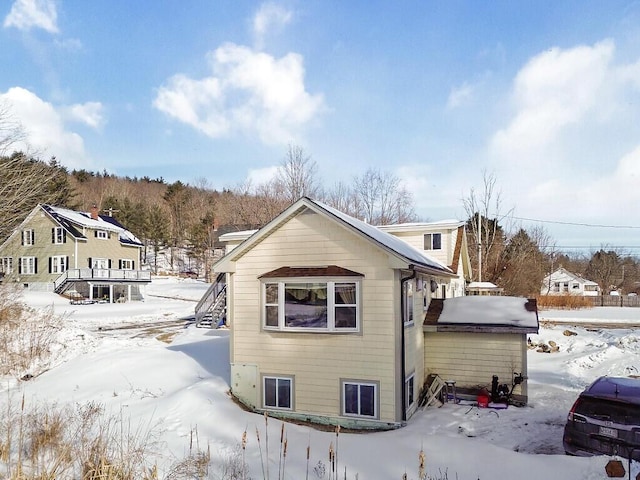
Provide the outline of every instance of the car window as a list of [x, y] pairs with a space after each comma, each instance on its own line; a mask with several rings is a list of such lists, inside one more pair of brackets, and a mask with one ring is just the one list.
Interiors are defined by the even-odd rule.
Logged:
[[575, 413], [592, 418], [605, 421], [609, 421], [620, 424], [629, 425], [640, 425], [640, 406], [625, 404], [609, 400], [586, 398], [581, 398], [576, 407]]

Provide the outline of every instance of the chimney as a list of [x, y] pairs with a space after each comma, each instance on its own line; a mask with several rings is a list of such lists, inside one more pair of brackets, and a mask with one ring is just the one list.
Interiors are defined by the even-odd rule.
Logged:
[[98, 208], [96, 204], [93, 204], [91, 208], [90, 213], [92, 219], [97, 220], [98, 218]]

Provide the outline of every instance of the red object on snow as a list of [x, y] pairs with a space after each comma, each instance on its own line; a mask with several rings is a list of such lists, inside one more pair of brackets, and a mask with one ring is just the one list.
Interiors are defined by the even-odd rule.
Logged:
[[484, 394], [479, 394], [477, 397], [477, 406], [480, 408], [487, 408], [489, 403], [489, 396]]

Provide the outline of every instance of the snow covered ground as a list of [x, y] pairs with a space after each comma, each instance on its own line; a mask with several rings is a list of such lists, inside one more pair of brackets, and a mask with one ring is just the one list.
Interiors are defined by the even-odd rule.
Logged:
[[[52, 307], [64, 320], [49, 369], [27, 383], [5, 378], [3, 389], [10, 390], [0, 398], [0, 412], [8, 398], [24, 396], [26, 403], [53, 402], [60, 404], [97, 402], [118, 416], [128, 416], [132, 425], [152, 426], [161, 433], [160, 468], [185, 455], [196, 432], [200, 446], [211, 445], [214, 470], [236, 449], [246, 429], [248, 438], [246, 457], [253, 478], [262, 478], [260, 455], [255, 433], [258, 428], [264, 450], [266, 438], [264, 417], [241, 410], [227, 395], [230, 381], [228, 331], [183, 326], [209, 285], [190, 279], [156, 278], [146, 289], [144, 302], [74, 306], [51, 293], [25, 292], [25, 303], [39, 308]], [[405, 471], [409, 479], [417, 479], [419, 449], [425, 450], [427, 475], [464, 480], [507, 478], [579, 480], [604, 478], [605, 457], [579, 458], [565, 456], [562, 447], [562, 433], [566, 415], [578, 393], [598, 376], [638, 374], [640, 367], [640, 344], [634, 329], [581, 328], [580, 322], [611, 321], [640, 322], [640, 309], [602, 308], [579, 311], [541, 311], [541, 320], [564, 320], [575, 325], [544, 325], [539, 334], [530, 336], [533, 343], [555, 341], [560, 351], [547, 354], [529, 350], [529, 406], [504, 410], [480, 409], [474, 406], [447, 404], [418, 412], [404, 428], [387, 432], [356, 434], [323, 432], [303, 425], [285, 424], [288, 447], [285, 479], [305, 479], [307, 468], [306, 449], [310, 445], [309, 478], [326, 478], [315, 473], [328, 468], [328, 446], [338, 443], [339, 478], [360, 479], [401, 479]], [[271, 453], [278, 450], [282, 422], [269, 418], [268, 423]], [[279, 456], [271, 454], [271, 479], [276, 477]], [[577, 335], [565, 336], [563, 331], [570, 330]]]

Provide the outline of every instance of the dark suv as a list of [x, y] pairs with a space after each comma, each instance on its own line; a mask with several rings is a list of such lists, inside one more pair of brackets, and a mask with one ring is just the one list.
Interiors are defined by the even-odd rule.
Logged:
[[640, 379], [624, 377], [605, 377], [599, 378], [582, 392], [569, 412], [564, 431], [563, 442], [565, 452], [570, 455], [584, 456], [599, 455], [613, 455], [640, 460]]

